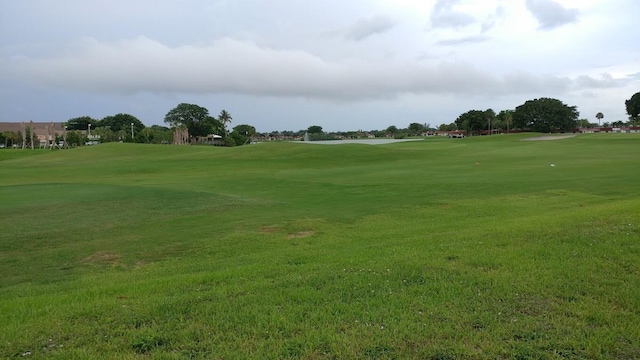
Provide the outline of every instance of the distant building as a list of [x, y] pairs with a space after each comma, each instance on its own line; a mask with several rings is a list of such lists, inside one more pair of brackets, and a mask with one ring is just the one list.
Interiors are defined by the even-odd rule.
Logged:
[[[0, 132], [10, 131], [11, 132], [18, 132], [23, 133], [23, 129], [31, 126], [31, 124], [28, 120], [24, 122], [0, 122]], [[33, 127], [32, 132], [33, 130], [34, 135], [39, 136], [49, 135], [49, 127], [51, 124], [51, 122], [32, 122]], [[53, 135], [58, 135], [62, 136], [64, 132], [64, 122], [53, 122]]]
[[578, 128], [573, 132], [588, 133], [640, 133], [640, 126], [623, 126], [621, 127], [595, 127], [591, 128], [581, 127]]
[[466, 131], [456, 130], [458, 131], [451, 131], [447, 132], [449, 138], [464, 138], [466, 135]]
[[210, 134], [206, 136], [198, 136], [194, 139], [196, 144], [200, 144], [213, 145], [219, 146], [224, 145], [223, 137], [219, 135], [215, 134]]

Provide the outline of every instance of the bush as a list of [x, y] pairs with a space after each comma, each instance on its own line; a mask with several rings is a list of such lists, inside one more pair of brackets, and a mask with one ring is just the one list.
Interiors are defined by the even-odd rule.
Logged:
[[399, 134], [395, 134], [394, 138], [397, 139], [403, 139], [407, 137], [407, 134], [405, 133], [397, 133]]

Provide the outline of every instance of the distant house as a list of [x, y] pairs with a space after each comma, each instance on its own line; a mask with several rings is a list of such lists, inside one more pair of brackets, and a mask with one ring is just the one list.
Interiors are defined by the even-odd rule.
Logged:
[[574, 132], [587, 133], [603, 133], [601, 132], [610, 133], [640, 133], [640, 126], [624, 126], [622, 127], [597, 127], [591, 128], [581, 127], [577, 128]]
[[212, 145], [216, 146], [220, 146], [224, 144], [222, 136], [215, 134], [210, 134], [206, 136], [197, 136], [195, 139], [196, 144]]
[[[10, 131], [11, 132], [18, 132], [22, 133], [24, 125], [24, 128], [30, 127], [30, 122], [26, 121], [24, 122], [0, 122], [0, 132]], [[32, 122], [34, 134], [39, 135], [49, 135], [49, 128], [52, 122]], [[53, 122], [53, 131], [54, 135], [62, 135], [64, 132], [64, 122]]]
[[447, 132], [448, 137], [451, 138], [464, 138], [466, 135], [466, 131], [458, 130], [454, 131], [451, 131]]
[[480, 132], [480, 135], [490, 135], [501, 134], [502, 132], [502, 130], [500, 129], [492, 129], [490, 130], [484, 130]]
[[640, 132], [640, 127], [636, 126], [628, 126], [626, 127], [616, 127], [612, 128], [612, 132], [617, 133], [636, 133]]
[[[27, 121], [23, 122], [0, 122], [0, 133], [5, 132], [12, 132], [18, 134], [22, 137], [25, 136], [28, 128], [30, 128], [33, 135], [34, 143], [39, 145], [41, 147], [48, 146], [53, 141], [55, 141], [55, 136], [64, 136], [65, 130], [63, 122], [34, 122]], [[22, 143], [22, 138], [18, 141]]]

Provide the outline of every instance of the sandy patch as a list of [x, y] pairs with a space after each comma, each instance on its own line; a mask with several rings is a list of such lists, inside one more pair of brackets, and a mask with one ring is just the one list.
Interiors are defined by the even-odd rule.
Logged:
[[575, 137], [576, 135], [574, 134], [570, 134], [572, 135], [553, 135], [536, 137], [528, 138], [522, 140], [531, 141], [539, 141], [558, 140], [565, 139]]
[[118, 262], [120, 255], [104, 251], [99, 251], [88, 257], [81, 260], [82, 263], [105, 264], [114, 264]]
[[375, 139], [351, 139], [337, 140], [315, 141], [303, 141], [299, 143], [308, 144], [333, 145], [348, 144], [354, 144], [377, 145], [381, 145], [395, 143], [413, 141], [421, 141], [425, 140], [421, 138], [417, 139], [413, 138], [407, 139], [399, 139], [377, 138]]
[[291, 234], [288, 235], [288, 239], [303, 238], [309, 237], [315, 234], [315, 232], [313, 231], [301, 231], [303, 232], [299, 232]]

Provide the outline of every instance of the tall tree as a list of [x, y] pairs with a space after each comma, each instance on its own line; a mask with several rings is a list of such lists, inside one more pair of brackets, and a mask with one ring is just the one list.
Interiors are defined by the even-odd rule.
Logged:
[[307, 132], [310, 134], [319, 134], [323, 132], [323, 130], [321, 126], [317, 125], [313, 125], [309, 127], [308, 126]]
[[474, 133], [476, 134], [487, 127], [487, 114], [485, 111], [477, 110], [470, 110], [465, 113], [461, 114], [455, 121], [457, 128], [465, 130], [470, 133]]
[[604, 116], [602, 112], [598, 112], [596, 115], [597, 120], [598, 118], [598, 122], [600, 125], [600, 121], [604, 118]]
[[237, 146], [242, 145], [248, 142], [256, 134], [256, 130], [253, 126], [245, 124], [240, 124], [242, 125], [235, 126], [232, 131], [230, 135], [233, 140]]
[[426, 126], [422, 124], [413, 122], [409, 125], [408, 129], [411, 135], [419, 135], [426, 130]]
[[455, 131], [457, 128], [457, 126], [455, 122], [454, 123], [446, 124], [441, 124], [438, 129], [440, 131]]
[[494, 110], [492, 109], [488, 109], [486, 110], [485, 111], [485, 117], [487, 124], [487, 129], [489, 130], [489, 134], [491, 134], [491, 131], [495, 126], [494, 122], [496, 118], [496, 114]]
[[64, 126], [66, 126], [67, 130], [88, 130], [90, 124], [93, 130], [96, 128], [99, 121], [88, 116], [81, 116], [83, 117], [78, 117], [70, 119], [65, 122]]
[[233, 128], [233, 131], [247, 136], [253, 136], [257, 133], [255, 127], [247, 124], [240, 124], [242, 125], [238, 125]]
[[170, 128], [158, 125], [152, 125], [151, 128], [153, 132], [153, 143], [158, 144], [168, 144], [172, 142], [173, 138], [173, 133]]
[[134, 116], [129, 114], [124, 113], [120, 113], [115, 115], [106, 117], [99, 121], [97, 125], [99, 127], [106, 127], [115, 133], [117, 133], [120, 131], [126, 131], [130, 135], [131, 124], [133, 123], [134, 132], [137, 133], [145, 127], [143, 123], [138, 119]]
[[13, 145], [18, 143], [19, 136], [16, 132], [8, 131], [4, 131], [3, 134], [5, 147], [13, 146]]
[[227, 130], [223, 123], [218, 119], [214, 117], [208, 116], [205, 120], [205, 124], [209, 126], [210, 129], [209, 134], [214, 134], [219, 135], [226, 136], [227, 132]]
[[512, 125], [513, 119], [513, 110], [501, 110], [496, 116], [494, 128], [504, 130], [508, 133], [509, 132]]
[[507, 130], [507, 133], [509, 133], [513, 125], [513, 115], [515, 111], [513, 110], [504, 110], [500, 112], [502, 121], [504, 122]]
[[113, 131], [108, 127], [101, 126], [103, 127], [96, 127], [93, 131], [92, 129], [92, 134], [101, 136], [100, 137], [100, 142], [107, 142], [116, 141], [117, 139], [115, 135], [115, 132]]
[[570, 131], [575, 128], [579, 113], [575, 106], [567, 106], [559, 100], [550, 98], [541, 98], [539, 99], [529, 100], [516, 108], [513, 117], [514, 125], [521, 129], [526, 129], [539, 132]]
[[67, 132], [66, 139], [66, 145], [71, 147], [80, 146], [83, 142], [83, 137], [80, 131], [74, 130]]
[[227, 111], [223, 109], [220, 113], [218, 117], [218, 119], [222, 124], [225, 130], [225, 132], [226, 134], [227, 124], [230, 124], [233, 118], [231, 116]]
[[629, 99], [625, 101], [625, 105], [627, 113], [629, 116], [629, 120], [633, 123], [637, 123], [640, 119], [640, 92], [637, 92]]
[[136, 139], [137, 142], [148, 143], [153, 143], [154, 137], [154, 130], [148, 127], [144, 127], [146, 128], [142, 129]]
[[577, 122], [579, 127], [589, 128], [594, 127], [590, 125], [592, 125], [587, 119], [581, 118], [580, 120], [579, 118]]
[[619, 121], [615, 121], [611, 123], [611, 126], [616, 127], [621, 127], [625, 125], [625, 122], [618, 120]]
[[168, 124], [172, 127], [186, 126], [190, 137], [197, 136], [205, 136], [215, 132], [213, 128], [215, 118], [209, 116], [209, 112], [206, 108], [193, 104], [181, 103], [171, 110], [165, 115], [164, 122]]

